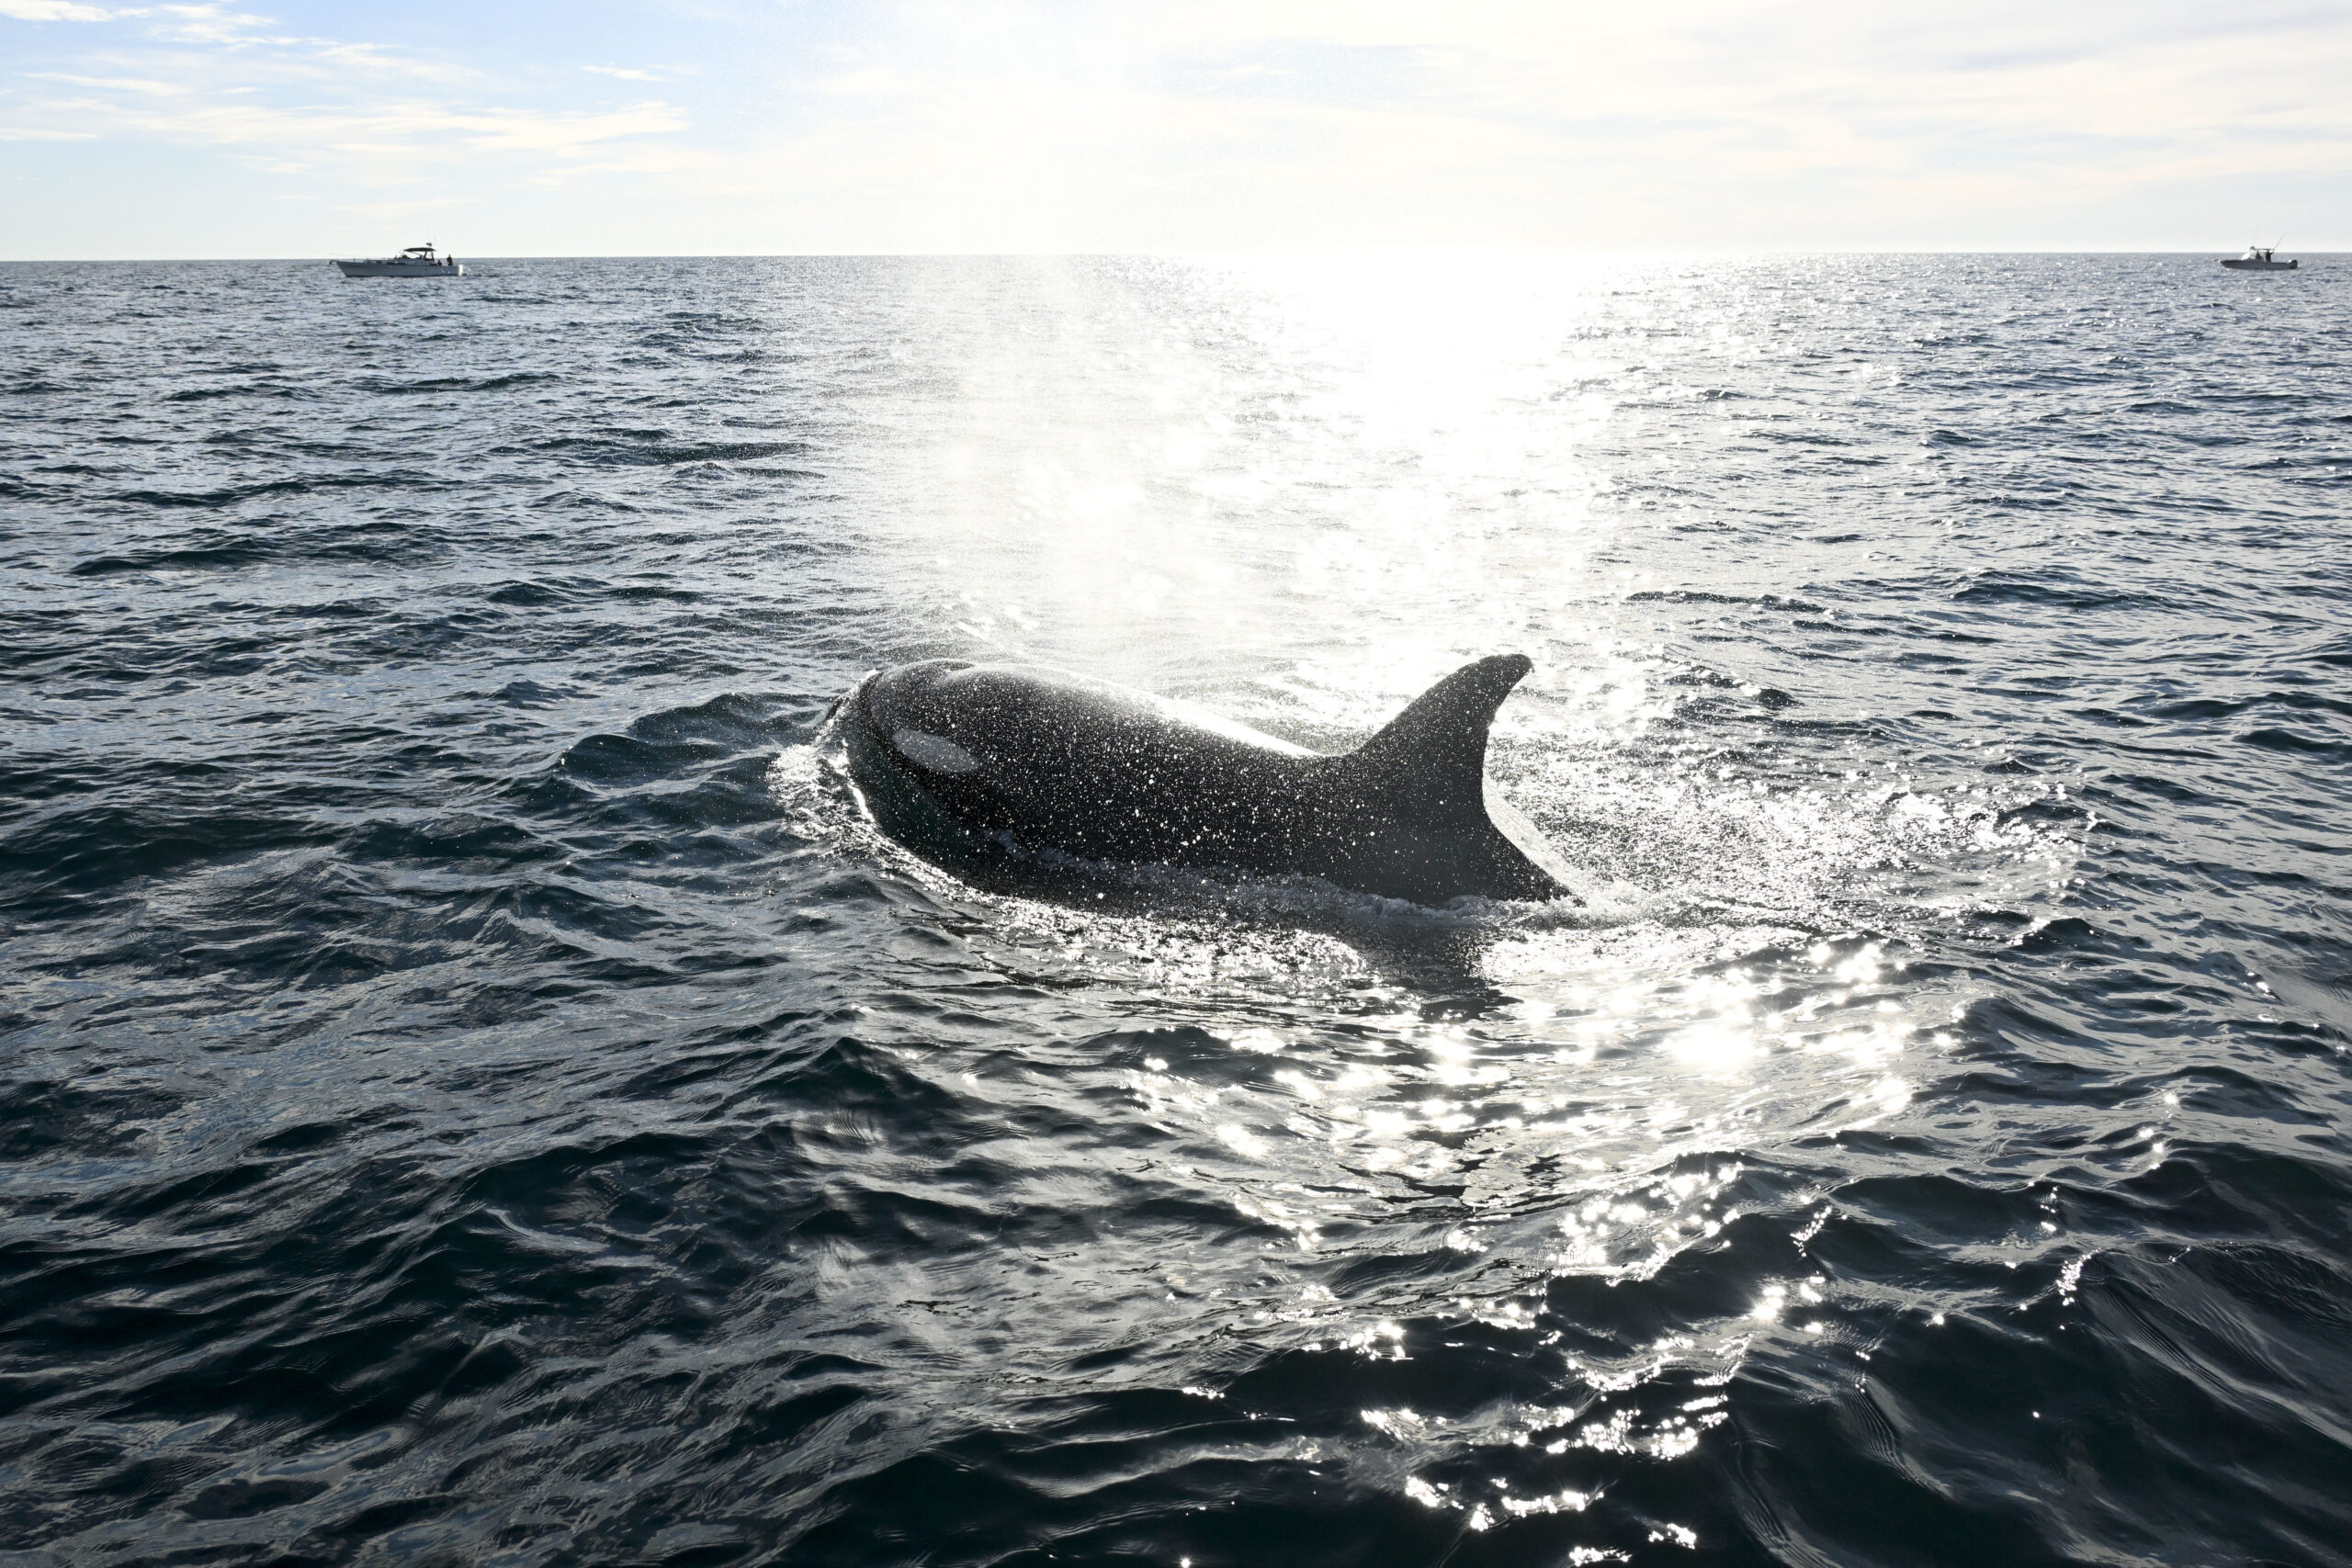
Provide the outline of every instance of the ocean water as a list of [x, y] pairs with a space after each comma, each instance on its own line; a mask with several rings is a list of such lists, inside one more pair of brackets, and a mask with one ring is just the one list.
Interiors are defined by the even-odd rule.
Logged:
[[[2352, 1563], [2352, 270], [2242, 277], [2187, 255], [1627, 259], [518, 261], [452, 283], [345, 283], [322, 263], [0, 266], [0, 1564], [1934, 1564]], [[845, 783], [825, 711], [865, 670], [934, 654], [1038, 660], [1185, 697], [1308, 746], [1349, 747], [1456, 663], [1502, 650], [1538, 661], [1496, 729], [1492, 773], [1587, 879], [1583, 903], [1416, 908], [1300, 884], [1110, 876], [1094, 898], [978, 893], [877, 837]]]

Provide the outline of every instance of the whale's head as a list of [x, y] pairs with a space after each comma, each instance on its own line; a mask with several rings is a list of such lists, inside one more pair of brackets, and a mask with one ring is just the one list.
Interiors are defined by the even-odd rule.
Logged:
[[858, 692], [854, 716], [869, 743], [886, 751], [893, 763], [927, 781], [966, 777], [981, 771], [981, 753], [974, 749], [980, 728], [969, 700], [967, 673], [977, 668], [968, 660], [940, 659], [895, 667], [872, 676]]
[[1160, 721], [1152, 698], [1031, 666], [940, 659], [889, 668], [868, 676], [847, 701], [843, 723], [851, 771], [876, 818], [893, 836], [935, 859], [983, 852], [989, 842], [1018, 844], [1035, 837], [1051, 846], [1061, 834], [1052, 824], [1071, 814], [1100, 813], [1102, 758], [1128, 758], [1136, 731]]
[[888, 669], [867, 679], [856, 706], [870, 738], [888, 748], [894, 762], [922, 776], [978, 779], [984, 773], [1001, 788], [1034, 789], [1057, 775], [1073, 753], [1093, 745], [1117, 745], [1122, 735], [1166, 723], [1177, 706], [1148, 695], [1037, 666], [938, 659]]
[[1215, 785], [1188, 754], [1204, 733], [1231, 731], [1283, 754], [1306, 754], [1211, 716], [1191, 715], [1165, 699], [1052, 670], [1022, 664], [938, 659], [886, 669], [868, 677], [850, 700], [852, 761], [871, 790], [912, 789], [963, 821], [1007, 829], [1049, 818], [1101, 816], [1110, 796], [1138, 783], [1170, 798], [1130, 801], [1126, 811], [1161, 818], [1182, 814], [1186, 780]]
[[972, 668], [967, 660], [935, 660], [891, 668], [868, 675], [845, 699], [839, 720], [852, 775], [877, 822], [896, 840], [943, 863], [956, 867], [986, 854], [988, 832], [1004, 814], [987, 750], [976, 744], [978, 727], [948, 682]]

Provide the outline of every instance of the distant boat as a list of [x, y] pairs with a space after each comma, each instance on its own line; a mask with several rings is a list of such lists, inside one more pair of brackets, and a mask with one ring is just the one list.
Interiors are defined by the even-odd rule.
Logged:
[[380, 259], [334, 260], [334, 264], [345, 277], [445, 277], [465, 276], [465, 268], [453, 257], [438, 256], [432, 243], [410, 246], [397, 256]]
[[2222, 259], [2220, 265], [2228, 269], [2263, 271], [2298, 269], [2299, 260], [2276, 261], [2272, 248], [2250, 245], [2243, 256]]

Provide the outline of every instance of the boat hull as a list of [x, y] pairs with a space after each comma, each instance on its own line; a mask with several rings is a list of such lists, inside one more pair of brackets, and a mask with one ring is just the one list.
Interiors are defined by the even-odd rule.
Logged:
[[2279, 270], [2298, 270], [2300, 260], [2291, 260], [2285, 262], [2253, 260], [2242, 258], [2225, 258], [2219, 263], [2222, 267], [2234, 270], [2275, 271]]
[[435, 264], [386, 261], [352, 261], [337, 260], [334, 262], [345, 277], [396, 277], [408, 278], [449, 277], [464, 276], [466, 271], [460, 264]]

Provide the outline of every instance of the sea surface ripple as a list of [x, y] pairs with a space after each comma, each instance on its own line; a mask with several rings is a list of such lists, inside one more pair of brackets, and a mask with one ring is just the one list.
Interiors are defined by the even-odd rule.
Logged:
[[[345, 283], [319, 262], [0, 266], [0, 1566], [187, 1563], [2143, 1564], [2352, 1562], [2352, 269], [2244, 277], [2185, 255], [1581, 259], [526, 261], [435, 283]], [[1460, 660], [1515, 649], [1539, 662], [1496, 731], [1494, 774], [1590, 880], [1586, 903], [1418, 909], [1308, 886], [1125, 878], [1093, 900], [976, 893], [876, 837], [822, 728], [828, 704], [868, 668], [932, 654], [1039, 659], [1189, 698], [1310, 746], [1348, 747]]]

